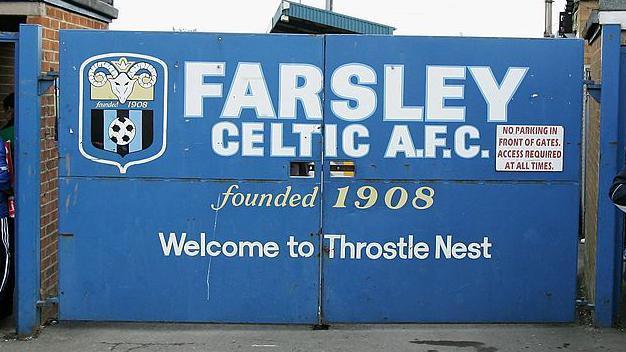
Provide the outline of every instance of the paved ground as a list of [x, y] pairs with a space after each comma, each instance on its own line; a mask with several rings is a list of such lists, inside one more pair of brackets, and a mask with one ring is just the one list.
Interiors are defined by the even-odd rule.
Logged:
[[571, 325], [560, 326], [540, 325], [416, 325], [336, 326], [327, 331], [314, 331], [306, 327], [264, 326], [242, 326], [166, 324], [102, 324], [74, 323], [46, 327], [38, 338], [26, 341], [0, 340], [0, 351], [5, 352], [163, 352], [228, 351], [277, 352], [342, 351], [358, 352], [381, 351], [439, 352], [456, 351], [478, 352], [521, 351], [538, 352], [547, 351], [626, 351], [626, 333], [614, 329], [598, 330], [587, 327]]

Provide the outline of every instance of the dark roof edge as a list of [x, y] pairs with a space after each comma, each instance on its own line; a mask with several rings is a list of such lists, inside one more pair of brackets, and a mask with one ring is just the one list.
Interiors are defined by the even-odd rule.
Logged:
[[108, 22], [110, 22], [114, 19], [118, 18], [119, 11], [113, 5], [113, 0], [43, 0], [43, 2], [91, 17]]
[[284, 0], [285, 2], [289, 2], [290, 4], [294, 4], [297, 6], [305, 7], [307, 8], [325, 12], [334, 16], [345, 18], [345, 19], [357, 21], [377, 26], [389, 28], [395, 30], [398, 29], [392, 26], [372, 21], [348, 15], [333, 11], [330, 11], [313, 6], [295, 2], [294, 0]]
[[276, 14], [273, 19], [272, 25], [275, 26], [277, 22], [281, 20], [281, 15], [291, 15], [289, 10], [292, 6], [297, 7], [303, 8], [308, 10], [320, 13], [324, 13], [326, 16], [330, 16], [336, 18], [340, 18], [357, 23], [367, 24], [368, 25], [387, 30], [392, 34], [396, 29], [395, 27], [375, 22], [336, 12], [327, 10], [313, 6], [303, 4], [295, 2], [292, 0], [281, 0], [280, 5]]

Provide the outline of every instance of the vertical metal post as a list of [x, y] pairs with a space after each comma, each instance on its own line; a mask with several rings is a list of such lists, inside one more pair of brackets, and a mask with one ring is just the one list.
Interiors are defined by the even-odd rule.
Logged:
[[326, 0], [326, 5], [325, 9], [328, 11], [333, 11], [333, 0]]
[[18, 70], [16, 99], [17, 103], [15, 120], [16, 132], [15, 158], [16, 162], [16, 198], [17, 202], [16, 225], [16, 293], [17, 299], [16, 310], [17, 332], [19, 336], [31, 335], [39, 324], [37, 302], [39, 298], [40, 276], [40, 112], [41, 106], [38, 91], [38, 81], [41, 71], [41, 27], [34, 25], [21, 25], [20, 30], [17, 54], [18, 62]]
[[553, 0], [545, 0], [545, 24], [544, 37], [549, 38], [553, 37], [552, 30], [552, 16]]
[[624, 165], [623, 139], [620, 135], [620, 121], [619, 110], [621, 73], [620, 68], [620, 42], [621, 30], [620, 25], [604, 25], [602, 29], [602, 78], [600, 118], [600, 159], [599, 172], [596, 262], [595, 324], [600, 327], [610, 327], [614, 324], [620, 295], [624, 221], [624, 216], [609, 200], [608, 194], [613, 178]]

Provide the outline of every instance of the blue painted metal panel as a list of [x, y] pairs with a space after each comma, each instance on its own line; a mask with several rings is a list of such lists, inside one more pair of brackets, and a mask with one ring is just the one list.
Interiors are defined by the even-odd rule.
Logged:
[[[254, 109], [244, 109], [237, 118], [220, 118], [225, 98], [205, 98], [201, 117], [185, 117], [185, 63], [207, 61], [221, 63], [226, 77], [204, 76], [204, 83], [223, 83], [223, 95], [227, 96], [240, 62], [261, 63], [273, 106], [278, 107], [278, 72], [282, 64], [295, 62], [323, 67], [323, 38], [307, 36], [280, 36], [106, 32], [63, 31], [61, 35], [61, 78], [63, 111], [60, 121], [60, 231], [67, 234], [60, 241], [60, 318], [66, 320], [191, 321], [227, 322], [316, 323], [319, 287], [319, 260], [317, 256], [295, 261], [284, 255], [286, 241], [292, 236], [296, 239], [317, 241], [320, 223], [320, 176], [290, 180], [290, 162], [296, 158], [274, 158], [269, 156], [271, 123], [283, 123], [284, 145], [298, 146], [299, 136], [290, 132], [297, 123], [321, 124], [321, 120], [307, 122], [302, 116], [302, 106], [297, 107], [298, 119], [257, 118]], [[123, 72], [122, 56], [130, 62], [147, 62], [155, 68], [157, 80], [152, 91], [154, 100], [144, 100], [137, 96], [123, 103], [107, 91], [92, 89], [88, 70], [99, 62], [112, 62]], [[206, 242], [245, 241], [275, 242], [281, 246], [281, 256], [277, 258], [212, 256], [165, 255], [159, 235], [162, 231], [168, 241], [170, 231], [180, 240], [184, 231], [190, 240], [199, 241], [202, 232]], [[118, 116], [129, 110], [129, 117], [137, 116], [137, 111], [152, 111], [153, 144], [143, 151], [121, 155], [109, 146], [112, 124], [107, 119], [110, 109]], [[310, 207], [270, 206], [230, 206], [233, 197], [224, 195], [229, 188], [235, 192], [276, 195], [287, 192], [317, 198]], [[237, 156], [219, 156], [212, 148], [211, 139], [223, 137], [224, 131], [213, 137], [212, 128], [219, 122], [226, 122], [239, 129], [236, 135], [232, 134], [223, 144], [241, 143]], [[268, 134], [255, 144], [265, 157], [243, 157], [243, 124], [259, 122]], [[321, 163], [321, 139], [318, 135], [307, 156], [301, 154], [296, 160]], [[104, 161], [126, 165], [162, 148], [163, 152], [154, 159], [125, 168]], [[230, 197], [224, 209], [214, 210], [225, 197]], [[142, 128], [135, 122], [136, 138]], [[149, 132], [143, 128], [142, 139]], [[246, 94], [253, 88], [247, 85]]]
[[[381, 322], [569, 322], [574, 320], [574, 306], [576, 290], [576, 236], [578, 229], [577, 216], [563, 204], [578, 205], [578, 185], [574, 183], [533, 183], [426, 181], [411, 182], [359, 181], [353, 182], [335, 182], [327, 184], [325, 196], [333, 201], [325, 204], [324, 234], [343, 234], [350, 242], [398, 243], [401, 237], [408, 243], [426, 242], [431, 254], [427, 259], [403, 258], [370, 260], [364, 254], [361, 260], [339, 258], [340, 252], [337, 248], [333, 259], [326, 257], [324, 264], [324, 317], [329, 323], [352, 322], [368, 323]], [[421, 187], [431, 187], [436, 190], [435, 204], [430, 210], [417, 211], [410, 205], [398, 210], [389, 210], [382, 201], [385, 192], [393, 187], [402, 187], [410, 192]], [[446, 259], [442, 254], [437, 259], [437, 235], [446, 241], [450, 234], [454, 243], [482, 243], [487, 236], [492, 246], [489, 252], [492, 258], [464, 259]], [[345, 204], [352, 204], [359, 199], [354, 192], [361, 186], [371, 186], [378, 190], [380, 201], [373, 207], [363, 211], [351, 206], [344, 210], [332, 208], [338, 188], [346, 186], [354, 191]], [[331, 240], [327, 237], [325, 247], [331, 246]], [[333, 244], [339, 247], [339, 238]]]
[[[369, 78], [369, 87], [377, 94], [376, 107], [370, 117], [356, 122], [338, 118], [330, 102], [340, 97], [326, 80], [326, 131], [332, 123], [340, 132], [351, 125], [362, 124], [370, 135], [356, 140], [370, 147], [365, 156], [357, 157], [340, 147], [336, 156], [325, 157], [323, 225], [325, 239], [323, 309], [325, 321], [332, 322], [561, 322], [574, 320], [579, 203], [582, 58], [582, 41], [572, 41], [471, 38], [442, 38], [326, 36], [326, 73], [350, 63], [366, 63], [375, 73], [376, 79]], [[564, 126], [563, 172], [518, 172], [496, 171], [497, 125], [535, 125]], [[463, 99], [445, 101], [446, 106], [465, 107], [465, 122], [432, 122], [426, 101], [430, 88], [425, 77], [429, 66], [457, 66], [460, 79], [448, 79], [446, 85], [464, 85]], [[496, 80], [501, 83], [510, 67], [528, 68], [526, 74], [508, 105], [507, 122], [487, 122], [488, 106], [468, 67], [490, 67]], [[385, 121], [384, 65], [404, 65], [404, 106], [424, 107], [424, 121]], [[341, 259], [337, 250], [341, 239], [327, 234], [346, 236], [346, 241], [384, 244], [395, 251], [384, 251], [392, 259]], [[395, 157], [386, 156], [391, 134], [398, 125], [407, 125], [417, 155], [400, 154]], [[477, 259], [445, 257], [443, 252], [449, 234], [453, 243], [480, 244], [487, 238], [490, 246], [488, 255], [483, 246]], [[490, 154], [477, 153], [468, 159], [456, 152], [456, 129], [470, 125], [481, 134], [471, 142]], [[400, 259], [400, 237], [409, 242], [410, 235], [415, 243], [423, 241], [428, 248], [424, 259]], [[426, 126], [445, 126], [444, 146], [436, 147], [433, 156], [427, 159]], [[351, 178], [332, 178], [331, 162], [336, 161], [354, 161], [356, 177]], [[422, 186], [434, 190], [433, 204], [420, 211], [414, 207], [414, 194]], [[401, 188], [408, 192], [405, 206], [393, 211], [386, 204], [388, 195], [392, 208], [401, 202]], [[347, 188], [347, 199], [339, 203], [339, 193]], [[544, 59], [556, 55], [567, 59], [558, 62]], [[371, 247], [371, 254], [376, 258], [379, 254], [377, 247]], [[417, 207], [426, 207], [425, 201], [417, 200]], [[369, 209], [366, 200], [377, 199]], [[353, 249], [345, 246], [348, 257]]]
[[[582, 42], [573, 40], [513, 39], [422, 37], [373, 37], [349, 35], [328, 35], [326, 44], [327, 58], [326, 72], [333, 72], [336, 68], [348, 63], [365, 63], [376, 71], [377, 83], [368, 85], [376, 94], [376, 108], [372, 115], [363, 121], [347, 121], [333, 117], [324, 122], [336, 124], [339, 132], [352, 123], [360, 123], [369, 128], [369, 151], [365, 161], [358, 164], [358, 177], [365, 179], [415, 179], [500, 180], [557, 180], [578, 182], [580, 175], [580, 122], [575, 118], [582, 105]], [[447, 80], [447, 84], [464, 85], [464, 99], [446, 101], [447, 106], [465, 107], [465, 121], [444, 123], [425, 120], [416, 122], [384, 121], [384, 65], [404, 65], [404, 105], [424, 107], [427, 96], [426, 70], [428, 66], [491, 67], [498, 82], [502, 80], [510, 67], [530, 67], [508, 106], [508, 122], [487, 122], [488, 106], [468, 69], [465, 69], [465, 80]], [[565, 125], [564, 172], [498, 172], [494, 166], [497, 124], [510, 125]], [[406, 160], [385, 157], [392, 129], [398, 125], [408, 125], [416, 149], [425, 149], [425, 125], [444, 125], [448, 131], [446, 148], [437, 148], [437, 158], [410, 158]], [[462, 125], [474, 126], [480, 131], [480, 149], [489, 151], [489, 157], [461, 158], [454, 150], [454, 132]], [[541, 59], [544, 53], [558, 53], [567, 59], [566, 64], [560, 65]], [[326, 79], [327, 102], [337, 98]], [[443, 158], [443, 149], [450, 149], [452, 157]], [[349, 158], [340, 148], [337, 159]], [[326, 116], [332, 116], [332, 108], [327, 104]], [[356, 50], [344, 50], [349, 47]]]
[[38, 91], [38, 83], [41, 67], [41, 27], [33, 25], [20, 25], [19, 42], [16, 52], [18, 63], [17, 71], [16, 142], [15, 150], [16, 172], [16, 200], [19, 205], [19, 215], [16, 219], [16, 288], [17, 296], [16, 311], [17, 331], [18, 335], [31, 335], [38, 326], [39, 322], [37, 303], [39, 299], [40, 275], [40, 149], [39, 143], [40, 139], [40, 101]]
[[[324, 37], [67, 31], [62, 33], [60, 149], [61, 319], [151, 321], [276, 322], [573, 321], [580, 166], [580, 117], [582, 96], [582, 41], [336, 36]], [[496, 171], [496, 131], [501, 125], [559, 126], [564, 137], [549, 139], [563, 149], [562, 172]], [[281, 247], [277, 258], [198, 255], [227, 241], [274, 241]], [[443, 104], [465, 110], [465, 122], [432, 122], [446, 107], [424, 102], [442, 91], [458, 96], [459, 89], [450, 86], [464, 84], [460, 99], [447, 99]], [[340, 259], [331, 237], [376, 244], [359, 250], [381, 251], [376, 259]], [[281, 206], [244, 204], [252, 200], [244, 195], [289, 193], [308, 195], [312, 206], [292, 205], [285, 194]], [[423, 260], [402, 258], [409, 236], [432, 247]], [[290, 161], [316, 162], [316, 172], [312, 178], [290, 178]], [[512, 89], [509, 97], [492, 100], [493, 107], [505, 103], [508, 119], [496, 119], [484, 93]], [[182, 233], [201, 244], [189, 243], [179, 254], [166, 254], [167, 239], [181, 241]], [[427, 120], [400, 121], [398, 115], [406, 114], [406, 106], [424, 106]], [[405, 154], [389, 156], [390, 135], [405, 128], [412, 139], [404, 135], [395, 144], [405, 147]], [[428, 67], [452, 68], [457, 79], [436, 77], [426, 82]], [[405, 75], [400, 93], [384, 88], [402, 64]], [[296, 241], [310, 243], [309, 255], [293, 254], [287, 242], [291, 235]], [[225, 106], [257, 97], [255, 110], [249, 106], [232, 115]], [[505, 84], [507, 72], [522, 73], [519, 84]], [[472, 248], [470, 258], [462, 245], [445, 244], [448, 235]], [[389, 101], [403, 94], [404, 114]], [[187, 67], [204, 62], [201, 72], [188, 76]], [[542, 58], [558, 55], [569, 59], [557, 64]], [[300, 64], [295, 80], [289, 80], [289, 67]], [[141, 138], [142, 150], [134, 152], [132, 138]], [[289, 102], [296, 99], [295, 116], [290, 116]], [[201, 106], [186, 101], [201, 94]], [[139, 91], [128, 92], [122, 87], [129, 82]], [[366, 143], [368, 150], [358, 156], [356, 149]], [[355, 112], [365, 105], [372, 109], [361, 115]], [[347, 162], [356, 164], [356, 178]], [[251, 65], [262, 69], [263, 75], [256, 74]], [[210, 205], [228, 204], [218, 211]], [[296, 128], [311, 128], [309, 135]], [[215, 126], [231, 126], [215, 132]]]
[[[113, 33], [92, 31], [87, 37], [80, 31], [62, 31], [61, 54], [64, 59], [61, 69], [61, 83], [64, 88], [63, 97], [65, 102], [60, 134], [60, 176], [120, 176], [118, 169], [107, 164], [95, 163], [77, 150], [81, 128], [79, 122], [80, 81], [84, 86], [86, 95], [89, 86], [88, 77], [88, 65], [104, 60], [98, 59], [98, 55], [112, 53], [131, 53], [155, 56], [166, 64], [167, 70], [159, 68], [159, 74], [168, 73], [168, 86], [163, 88], [164, 79], [157, 80], [157, 91], [165, 90], [168, 94], [166, 152], [156, 159], [149, 162], [150, 167], [130, 166], [125, 175], [132, 177], [169, 177], [270, 180], [284, 180], [289, 171], [289, 159], [275, 158], [246, 158], [245, 168], [241, 164], [241, 158], [225, 158], [215, 154], [210, 143], [212, 128], [221, 115], [225, 99], [205, 99], [203, 110], [204, 118], [185, 118], [184, 104], [185, 62], [197, 62], [208, 61], [225, 63], [225, 77], [204, 78], [206, 82], [223, 83], [223, 95], [228, 93], [239, 62], [258, 62], [262, 65], [273, 106], [278, 108], [278, 92], [279, 85], [277, 72], [281, 63], [310, 63], [322, 68], [323, 53], [322, 48], [323, 38], [307, 36], [267, 35], [170, 34], [158, 33], [132, 32]], [[265, 122], [265, 129], [270, 130], [269, 122], [284, 122], [285, 145], [298, 145], [298, 135], [289, 133], [292, 120], [257, 119], [253, 109], [244, 109], [238, 119], [229, 118], [221, 120], [235, 122]], [[99, 158], [115, 158], [109, 154], [96, 154], [97, 150], [88, 140], [90, 123], [85, 117], [84, 134], [86, 142], [82, 143], [85, 153]], [[299, 160], [316, 160], [320, 158], [320, 142], [314, 144], [311, 157], [302, 156]], [[269, 154], [269, 137], [264, 140], [265, 155]], [[150, 105], [162, 112], [164, 108], [151, 101]], [[161, 146], [155, 134], [155, 141], [151, 149]], [[138, 159], [130, 155], [115, 160]], [[163, 42], [172, 41], [175, 45], [164, 47]], [[83, 77], [79, 80], [80, 68], [84, 63]], [[92, 109], [108, 109], [93, 104]], [[298, 116], [302, 115], [302, 107], [298, 106]], [[125, 107], [129, 109], [128, 104], [120, 104], [119, 108]], [[155, 111], [155, 122], [160, 114]], [[111, 61], [124, 55], [116, 55]], [[85, 109], [89, 102], [85, 99]], [[162, 120], [154, 126], [163, 124]]]
[[[228, 185], [236, 184], [244, 192], [277, 193], [285, 190], [285, 182], [270, 182], [201, 180], [195, 181], [176, 179], [166, 180], [67, 178], [61, 178], [63, 193], [61, 214], [63, 231], [74, 235], [62, 238], [60, 257], [61, 288], [60, 317], [64, 320], [216, 322], [261, 323], [315, 323], [317, 319], [318, 279], [318, 257], [294, 260], [283, 255], [275, 258], [209, 256], [163, 255], [159, 234], [163, 231], [166, 242], [170, 231], [180, 239], [182, 232], [186, 232], [189, 240], [211, 242], [274, 241], [282, 245], [290, 235], [299, 240], [313, 240], [317, 237], [318, 209], [300, 209], [262, 207], [253, 209], [228, 207], [214, 212], [208, 206], [218, 202], [219, 195]], [[293, 182], [291, 192], [309, 192], [308, 182]]]
[[604, 25], [602, 29], [602, 81], [600, 119], [600, 156], [598, 194], [598, 207], [596, 255], [596, 267], [595, 324], [602, 327], [609, 327], [614, 324], [619, 308], [621, 285], [622, 255], [624, 236], [624, 216], [612, 203], [607, 196], [613, 179], [624, 164], [624, 141], [625, 117], [623, 104], [619, 103], [626, 91], [624, 76], [626, 72], [622, 50], [620, 46], [621, 30], [619, 25]]

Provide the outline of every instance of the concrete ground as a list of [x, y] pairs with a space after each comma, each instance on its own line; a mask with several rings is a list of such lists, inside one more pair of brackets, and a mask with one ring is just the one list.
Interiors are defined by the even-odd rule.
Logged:
[[451, 351], [484, 352], [527, 351], [531, 352], [554, 351], [626, 351], [626, 333], [613, 329], [599, 330], [577, 325], [404, 325], [336, 326], [326, 331], [315, 331], [303, 326], [259, 326], [187, 324], [122, 324], [62, 323], [44, 329], [38, 338], [22, 341], [6, 339], [0, 341], [0, 352], [148, 352], [245, 351], [257, 352], [340, 351], [361, 352], [378, 351], [443, 352]]

